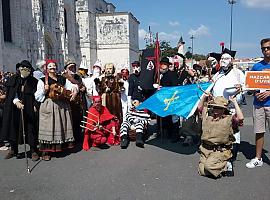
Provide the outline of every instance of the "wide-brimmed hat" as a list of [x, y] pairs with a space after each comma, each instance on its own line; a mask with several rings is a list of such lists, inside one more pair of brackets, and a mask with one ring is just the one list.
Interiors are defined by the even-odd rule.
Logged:
[[84, 65], [81, 64], [79, 68], [79, 69], [88, 70], [88, 67]]
[[173, 65], [172, 64], [169, 59], [168, 57], [163, 57], [160, 62], [161, 63], [169, 65]]
[[31, 64], [28, 60], [25, 60], [21, 61], [22, 62], [16, 64], [16, 69], [18, 69], [20, 67], [25, 67], [31, 70], [31, 71], [35, 71], [34, 70]]
[[75, 58], [71, 57], [66, 57], [64, 64], [65, 63], [64, 69], [68, 68], [66, 67], [72, 64], [76, 66], [76, 63]]
[[218, 107], [226, 109], [228, 109], [228, 107], [227, 107], [229, 103], [229, 101], [225, 98], [221, 96], [218, 96], [213, 99], [215, 100], [211, 100], [208, 104], [208, 106], [213, 107]]

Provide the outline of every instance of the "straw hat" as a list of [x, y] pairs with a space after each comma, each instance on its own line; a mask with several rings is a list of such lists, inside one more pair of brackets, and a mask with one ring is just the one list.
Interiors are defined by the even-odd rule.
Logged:
[[216, 107], [225, 108], [223, 109], [228, 109], [227, 107], [229, 103], [229, 101], [223, 97], [221, 96], [217, 96], [219, 97], [215, 97], [214, 100], [210, 101], [208, 104], [208, 106]]

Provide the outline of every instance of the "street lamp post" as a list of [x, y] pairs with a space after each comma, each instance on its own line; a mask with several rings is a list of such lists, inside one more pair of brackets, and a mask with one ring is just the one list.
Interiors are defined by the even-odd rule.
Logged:
[[236, 0], [228, 0], [228, 2], [231, 6], [231, 15], [230, 30], [230, 49], [231, 51], [232, 43], [232, 39], [233, 25], [233, 6], [236, 2]]
[[191, 67], [193, 67], [193, 56], [194, 50], [193, 41], [195, 38], [193, 34], [190, 38], [192, 43], [191, 50], [192, 50], [191, 54], [192, 54], [191, 60], [192, 58]]

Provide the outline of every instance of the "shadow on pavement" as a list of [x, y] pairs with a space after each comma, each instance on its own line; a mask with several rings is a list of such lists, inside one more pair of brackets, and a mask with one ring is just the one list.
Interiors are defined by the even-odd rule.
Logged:
[[154, 124], [148, 126], [148, 131], [147, 131], [149, 139], [146, 142], [146, 144], [155, 146], [160, 148], [166, 150], [177, 153], [181, 154], [190, 155], [196, 153], [198, 149], [198, 146], [196, 145], [187, 146], [183, 146], [183, 141], [180, 141], [180, 137], [179, 135], [179, 140], [177, 143], [173, 143], [168, 139], [167, 139], [166, 135], [164, 135], [162, 140], [161, 137], [153, 137], [153, 133], [157, 133], [157, 128], [156, 124]]
[[[250, 143], [245, 141], [241, 141], [240, 150], [246, 158], [247, 159], [251, 160], [252, 159], [255, 157], [256, 150], [256, 146], [251, 144]], [[269, 152], [264, 149], [263, 148], [262, 157], [262, 158], [264, 162], [265, 163], [269, 165], [270, 165], [270, 161], [268, 157], [267, 158], [266, 153], [267, 153]]]

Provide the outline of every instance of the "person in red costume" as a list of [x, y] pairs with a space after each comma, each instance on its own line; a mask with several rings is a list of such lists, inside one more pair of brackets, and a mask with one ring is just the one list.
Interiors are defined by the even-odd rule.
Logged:
[[94, 96], [93, 99], [93, 105], [89, 108], [88, 112], [85, 132], [84, 136], [83, 149], [87, 151], [88, 150], [92, 147], [101, 147], [104, 145], [119, 145], [120, 143], [119, 130], [119, 122], [117, 118], [109, 112], [109, 110], [104, 106], [102, 106], [102, 101], [100, 96]]

